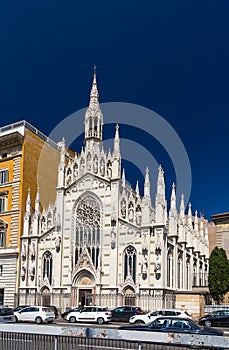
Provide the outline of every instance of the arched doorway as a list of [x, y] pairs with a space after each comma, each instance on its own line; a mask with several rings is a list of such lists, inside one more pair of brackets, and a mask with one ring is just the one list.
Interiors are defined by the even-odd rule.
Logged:
[[76, 276], [74, 280], [73, 286], [72, 297], [73, 305], [83, 306], [88, 305], [92, 305], [96, 302], [94, 301], [95, 291], [95, 279], [91, 272], [87, 270], [81, 270]]
[[41, 305], [44, 306], [49, 306], [50, 304], [51, 299], [50, 296], [50, 291], [48, 287], [44, 287], [41, 291]]
[[130, 286], [128, 286], [123, 290], [124, 298], [124, 305], [131, 305], [135, 306], [135, 301], [136, 297], [134, 289]]

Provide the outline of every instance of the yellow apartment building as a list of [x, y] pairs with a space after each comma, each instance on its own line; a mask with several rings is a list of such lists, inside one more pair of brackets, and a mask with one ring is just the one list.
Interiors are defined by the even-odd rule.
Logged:
[[44, 208], [48, 206], [50, 200], [52, 202], [55, 200], [59, 160], [60, 156], [59, 151], [59, 146], [26, 121], [20, 121], [0, 128], [0, 305], [3, 304], [13, 307], [15, 302], [15, 295], [18, 291], [19, 275], [20, 270], [19, 266], [20, 238], [22, 234], [24, 217], [28, 192], [30, 192], [30, 201], [32, 205], [31, 211], [38, 191], [38, 186], [42, 185], [40, 189], [40, 205]]
[[215, 225], [215, 245], [212, 247], [218, 246], [219, 248], [223, 248], [226, 252], [228, 260], [229, 258], [229, 212], [225, 212], [223, 213], [215, 214], [211, 216], [212, 220]]

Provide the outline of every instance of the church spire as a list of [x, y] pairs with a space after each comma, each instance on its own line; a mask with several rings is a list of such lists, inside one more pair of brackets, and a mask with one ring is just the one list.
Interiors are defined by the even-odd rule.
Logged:
[[185, 206], [184, 199], [184, 195], [182, 192], [181, 196], [180, 209], [180, 218], [183, 219], [185, 218]]
[[157, 188], [155, 202], [156, 223], [165, 223], [167, 219], [167, 203], [165, 197], [165, 189], [164, 172], [161, 165], [160, 165], [158, 169], [158, 173]]
[[93, 81], [91, 90], [90, 94], [90, 98], [89, 107], [91, 108], [98, 107], [99, 103], [99, 95], [97, 86], [96, 73], [96, 66], [94, 66], [94, 70]]
[[116, 128], [115, 136], [114, 141], [114, 151], [113, 153], [114, 157], [119, 158], [120, 156], [120, 145], [119, 130], [119, 125], [117, 124], [115, 128]]
[[150, 198], [150, 186], [149, 173], [149, 169], [147, 166], [145, 173], [146, 173], [145, 177], [144, 188], [144, 197], [146, 197]]
[[123, 188], [126, 187], [126, 181], [125, 174], [125, 170], [123, 167], [122, 178], [122, 186]]
[[172, 187], [172, 191], [170, 201], [170, 210], [176, 210], [176, 196], [175, 189], [175, 185], [173, 182]]
[[189, 201], [188, 210], [188, 224], [191, 228], [192, 226], [192, 211], [191, 207], [192, 207], [191, 203]]
[[26, 203], [26, 214], [29, 215], [30, 215], [31, 211], [31, 199], [30, 192], [30, 188], [28, 188], [28, 193]]
[[35, 204], [35, 211], [38, 215], [40, 212], [40, 194], [39, 187], [37, 187], [37, 190]]
[[100, 109], [99, 100], [99, 95], [97, 86], [96, 71], [94, 66], [94, 73], [91, 91], [90, 93], [90, 97], [89, 106], [85, 114], [85, 143], [90, 140], [93, 142], [94, 141], [102, 141], [102, 135], [103, 117], [102, 113]]
[[137, 199], [140, 198], [139, 184], [138, 180], [136, 183], [136, 189], [135, 190]]

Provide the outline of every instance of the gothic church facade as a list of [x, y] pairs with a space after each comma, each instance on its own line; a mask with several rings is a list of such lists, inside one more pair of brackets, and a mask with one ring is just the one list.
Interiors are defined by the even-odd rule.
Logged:
[[[28, 193], [23, 235], [21, 239], [21, 255], [19, 293], [19, 303], [43, 303], [57, 305], [62, 311], [67, 307], [88, 304], [100, 304], [111, 308], [124, 304], [136, 304], [148, 310], [158, 306], [174, 306], [174, 292], [191, 292], [195, 284], [200, 287], [206, 285], [209, 253], [208, 240], [208, 223], [203, 216], [198, 217], [196, 211], [193, 216], [190, 203], [187, 215], [185, 211], [184, 196], [178, 201], [176, 197], [175, 185], [172, 186], [169, 210], [167, 206], [163, 168], [159, 166], [155, 200], [151, 199], [150, 190], [149, 169], [145, 171], [144, 194], [140, 195], [137, 182], [135, 190], [127, 184], [124, 170], [121, 169], [121, 160], [119, 130], [118, 124], [114, 132], [114, 144], [113, 151], [106, 152], [103, 147], [103, 116], [99, 103], [96, 75], [94, 75], [88, 108], [85, 115], [85, 138], [82, 153], [69, 156], [66, 163], [66, 148], [64, 139], [59, 143], [61, 156], [58, 171], [58, 183], [55, 202], [41, 212], [38, 188], [35, 203], [31, 203], [30, 193]], [[31, 207], [36, 208], [32, 212]]]

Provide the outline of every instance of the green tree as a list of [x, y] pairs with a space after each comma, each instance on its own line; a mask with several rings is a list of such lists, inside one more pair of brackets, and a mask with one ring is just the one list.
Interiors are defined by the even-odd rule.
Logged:
[[209, 262], [209, 269], [208, 284], [209, 290], [214, 300], [219, 304], [223, 301], [224, 296], [229, 290], [229, 262], [225, 251], [223, 248], [215, 247], [212, 251], [210, 255]]

